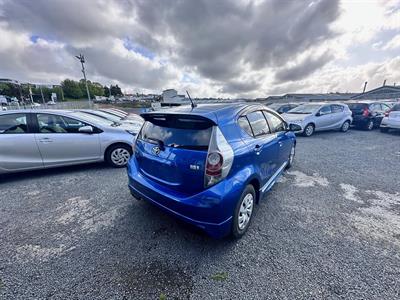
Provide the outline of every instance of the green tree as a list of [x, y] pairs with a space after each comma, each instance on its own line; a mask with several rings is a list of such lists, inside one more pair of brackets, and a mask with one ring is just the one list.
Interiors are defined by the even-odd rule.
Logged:
[[116, 96], [121, 96], [123, 95], [121, 90], [119, 86], [117, 85], [113, 86], [112, 84], [110, 87], [111, 95]]
[[65, 79], [61, 84], [62, 88], [64, 92], [65, 97], [73, 98], [76, 99], [83, 98], [86, 93], [83, 92], [87, 90], [85, 89], [82, 90], [80, 82], [75, 81], [70, 79]]

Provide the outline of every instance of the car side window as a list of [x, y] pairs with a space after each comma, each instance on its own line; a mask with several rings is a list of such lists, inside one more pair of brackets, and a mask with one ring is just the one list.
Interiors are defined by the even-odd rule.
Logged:
[[331, 107], [329, 104], [328, 106], [324, 106], [320, 109], [319, 113], [321, 114], [319, 115], [323, 115], [330, 114], [332, 112]]
[[262, 112], [260, 111], [255, 111], [248, 114], [247, 113], [247, 117], [250, 123], [253, 133], [255, 137], [267, 134], [271, 133], [270, 132], [267, 122]]
[[28, 127], [26, 114], [8, 114], [4, 115], [0, 115], [0, 134], [21, 134], [28, 133]]
[[331, 105], [332, 114], [333, 113], [337, 113], [342, 112], [344, 111], [344, 107], [340, 105], [334, 104], [335, 105]]
[[238, 123], [239, 125], [248, 135], [253, 136], [253, 133], [251, 128], [250, 125], [249, 121], [246, 116], [241, 116], [240, 118], [239, 116]]
[[67, 117], [58, 115], [46, 114], [37, 114], [37, 118], [39, 127], [39, 133], [79, 133], [79, 128], [88, 125], [78, 120]]
[[274, 133], [284, 131], [286, 130], [286, 125], [285, 123], [282, 119], [275, 115], [271, 113], [264, 111], [263, 112], [268, 122], [271, 132]]

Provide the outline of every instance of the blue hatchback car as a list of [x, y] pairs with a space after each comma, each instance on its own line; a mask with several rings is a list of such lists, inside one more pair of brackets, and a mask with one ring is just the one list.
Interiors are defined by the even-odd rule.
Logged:
[[210, 235], [217, 238], [231, 234], [235, 237], [241, 237], [247, 230], [253, 215], [254, 206], [273, 185], [281, 173], [293, 163], [295, 153], [296, 139], [293, 131], [299, 130], [295, 124], [288, 125], [277, 113], [261, 105], [237, 104], [211, 104], [213, 105], [182, 106], [165, 111], [141, 114], [145, 122], [135, 142], [132, 157], [128, 164], [129, 188], [134, 197], [147, 200], [171, 214], [204, 230]]

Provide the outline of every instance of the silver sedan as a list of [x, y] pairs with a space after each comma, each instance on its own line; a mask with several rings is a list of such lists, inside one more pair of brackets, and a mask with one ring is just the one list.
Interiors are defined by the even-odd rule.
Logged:
[[302, 127], [301, 133], [308, 137], [312, 135], [315, 131], [334, 130], [340, 130], [345, 133], [350, 127], [352, 120], [352, 113], [346, 104], [338, 103], [306, 103], [308, 104], [303, 104], [287, 112], [282, 115], [287, 122], [299, 125]]
[[132, 131], [131, 127], [76, 111], [54, 110], [16, 110], [0, 112], [0, 173], [6, 173], [86, 163], [105, 161], [114, 167], [125, 167], [132, 153], [132, 146], [137, 132]]

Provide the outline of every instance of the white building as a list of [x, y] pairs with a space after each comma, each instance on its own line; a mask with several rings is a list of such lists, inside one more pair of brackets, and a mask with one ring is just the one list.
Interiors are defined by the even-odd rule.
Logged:
[[186, 99], [185, 95], [178, 95], [178, 92], [174, 89], [167, 89], [162, 92], [162, 102], [168, 104], [183, 104], [189, 101]]

